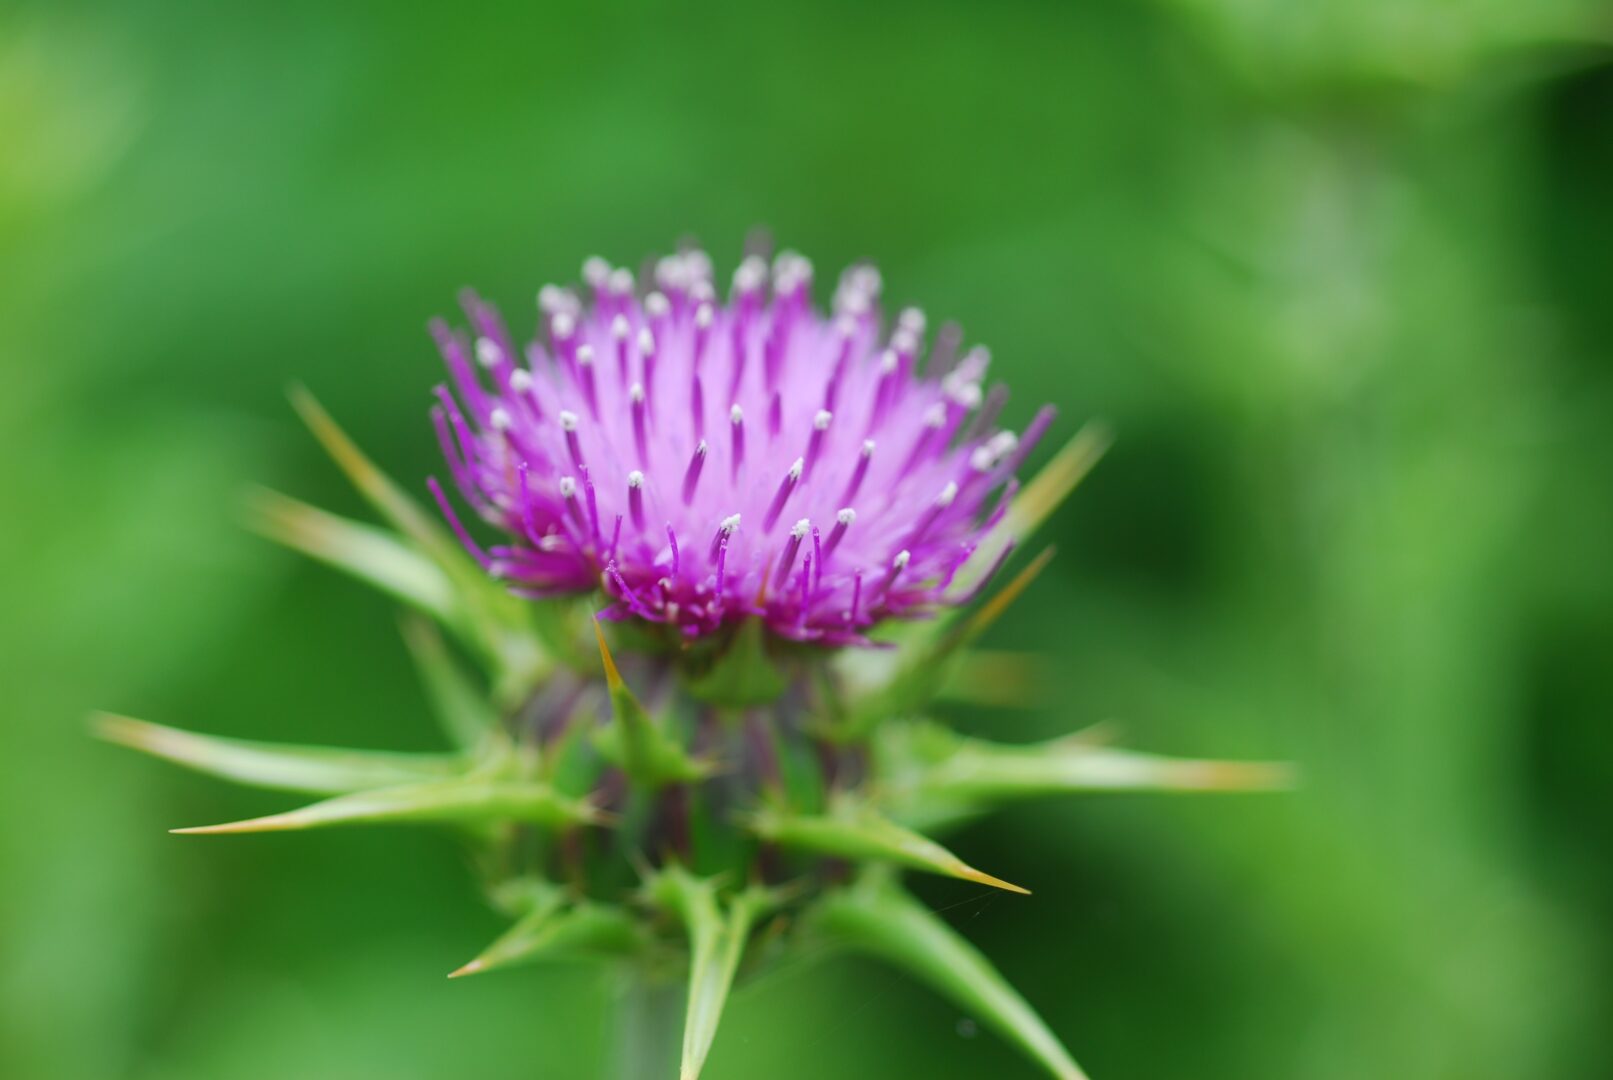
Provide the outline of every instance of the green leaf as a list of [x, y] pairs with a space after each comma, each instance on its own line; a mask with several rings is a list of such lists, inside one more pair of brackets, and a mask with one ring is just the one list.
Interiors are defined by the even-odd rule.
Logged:
[[883, 673], [883, 684], [865, 693], [851, 707], [849, 720], [841, 734], [861, 737], [888, 718], [909, 715], [935, 699], [950, 673], [955, 655], [972, 643], [1024, 593], [1051, 561], [1055, 551], [1049, 546], [984, 603], [931, 636], [910, 640], [898, 651], [894, 668]]
[[289, 391], [292, 404], [310, 430], [363, 497], [395, 528], [421, 549], [453, 578], [475, 579], [481, 572], [443, 526], [371, 461], [333, 419], [306, 388], [295, 384]]
[[403, 636], [418, 669], [442, 727], [455, 746], [471, 752], [482, 746], [490, 734], [500, 731], [499, 715], [487, 697], [465, 674], [449, 652], [442, 638], [430, 623], [418, 617], [406, 617], [401, 621]]
[[885, 875], [873, 874], [853, 887], [832, 892], [819, 903], [811, 922], [830, 939], [878, 957], [909, 972], [1002, 1035], [1059, 1080], [1087, 1080], [1083, 1072], [1037, 1014], [977, 949], [942, 920], [907, 894]]
[[179, 834], [219, 834], [298, 830], [346, 824], [448, 824], [487, 828], [510, 822], [522, 822], [550, 826], [602, 823], [602, 813], [586, 803], [564, 798], [547, 785], [528, 781], [490, 779], [478, 776], [463, 777], [360, 792], [344, 795], [289, 812], [225, 824], [170, 830]]
[[982, 604], [964, 617], [962, 623], [944, 638], [941, 647], [934, 651], [940, 656], [948, 656], [956, 650], [973, 643], [987, 629], [1026, 591], [1051, 561], [1056, 551], [1052, 546], [1045, 548], [1007, 583]]
[[894, 798], [910, 803], [983, 804], [1047, 794], [1106, 791], [1233, 792], [1281, 790], [1293, 786], [1293, 767], [1282, 763], [1184, 759], [1135, 752], [1104, 746], [1084, 733], [1038, 744], [1013, 746], [962, 736], [932, 723], [891, 724], [879, 733], [879, 752]]
[[652, 789], [671, 783], [696, 781], [710, 776], [715, 770], [711, 763], [691, 757], [652, 719], [622, 678], [607, 645], [602, 628], [595, 619], [594, 626], [613, 711], [613, 721], [597, 733], [595, 741], [601, 753], [621, 768], [639, 785]]
[[717, 1031], [720, 1018], [752, 925], [771, 903], [765, 890], [747, 889], [729, 902], [726, 914], [721, 911], [715, 888], [710, 879], [696, 878], [680, 867], [672, 866], [659, 871], [649, 883], [649, 894], [684, 922], [689, 941], [691, 961], [680, 1080], [697, 1080]]
[[1009, 542], [1026, 542], [1075, 489], [1102, 457], [1112, 443], [1112, 435], [1105, 425], [1089, 422], [1082, 427], [1024, 487], [1013, 500], [1003, 520], [985, 540], [955, 578], [953, 595], [965, 595], [976, 586], [995, 562]]
[[439, 779], [463, 767], [457, 757], [273, 744], [203, 735], [120, 716], [99, 713], [92, 722], [100, 737], [202, 772], [247, 785], [311, 794], [332, 795]]
[[[895, 651], [845, 650], [835, 660], [852, 696], [851, 715], [840, 736], [861, 737], [876, 720], [913, 711], [936, 695], [947, 674], [949, 655], [980, 634], [1046, 564], [1040, 561], [968, 617], [960, 634], [958, 626], [964, 612], [956, 607], [940, 612], [934, 620], [888, 628], [880, 633], [898, 647]], [[978, 588], [1011, 543], [1026, 543], [1101, 458], [1112, 440], [1106, 428], [1097, 424], [1086, 424], [1017, 495], [1001, 523], [986, 537], [955, 577], [948, 596], [965, 598]]]
[[447, 624], [456, 618], [454, 590], [441, 568], [391, 532], [334, 515], [267, 489], [254, 492], [248, 502], [249, 525], [269, 539], [350, 574]]
[[558, 887], [550, 886], [548, 892], [522, 917], [474, 959], [450, 974], [451, 979], [514, 965], [559, 957], [598, 953], [618, 953], [635, 951], [644, 945], [644, 936], [638, 922], [622, 908], [586, 901], [568, 905]]
[[833, 802], [825, 815], [803, 815], [768, 806], [749, 816], [744, 823], [762, 838], [781, 845], [844, 858], [886, 861], [911, 868], [979, 883], [1026, 895], [1030, 891], [971, 867], [937, 842], [891, 821], [861, 803], [845, 797]]
[[549, 653], [563, 647], [565, 636], [563, 604], [533, 605], [513, 596], [470, 558], [437, 519], [386, 475], [356, 445], [305, 388], [295, 385], [289, 393], [294, 407], [325, 449], [362, 495], [399, 533], [429, 558], [448, 579], [457, 601], [449, 625], [465, 636], [468, 644], [484, 653], [496, 667], [495, 689], [505, 701], [513, 701], [529, 692], [553, 664]]

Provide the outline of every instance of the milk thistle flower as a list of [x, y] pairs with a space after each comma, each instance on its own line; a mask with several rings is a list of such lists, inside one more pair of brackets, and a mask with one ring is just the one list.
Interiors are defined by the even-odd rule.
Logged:
[[[744, 258], [723, 301], [705, 253], [689, 249], [659, 260], [646, 283], [598, 258], [584, 264], [585, 293], [546, 285], [533, 338], [520, 343], [490, 304], [466, 294], [467, 334], [435, 321], [430, 328], [449, 372], [431, 414], [457, 498], [430, 478], [435, 514], [382, 474], [304, 391], [293, 395], [305, 421], [389, 526], [381, 530], [269, 493], [255, 502], [256, 525], [275, 539], [383, 589], [414, 610], [404, 633], [454, 749], [427, 755], [290, 747], [207, 737], [120, 717], [101, 718], [108, 738], [231, 780], [325, 797], [286, 814], [175, 832], [236, 833], [367, 823], [446, 825], [478, 856], [490, 901], [513, 919], [510, 929], [453, 976], [574, 954], [616, 962], [634, 999], [614, 1053], [621, 1077], [670, 1075], [674, 1052], [631, 1022], [673, 977], [686, 984], [679, 1076], [699, 1076], [731, 985], [800, 948], [835, 944], [903, 966], [1014, 1043], [1053, 1077], [1085, 1076], [1051, 1030], [970, 944], [902, 889], [897, 872], [914, 869], [1026, 894], [954, 855], [932, 835], [1005, 801], [1040, 795], [1114, 789], [1248, 790], [1282, 785], [1281, 766], [1161, 758], [1114, 749], [1088, 734], [1019, 747], [956, 735], [931, 717], [950, 699], [1033, 697], [1026, 658], [977, 651], [975, 641], [1048, 562], [1044, 551], [978, 605], [1004, 565], [1103, 452], [1100, 433], [1080, 431], [1022, 491], [1014, 476], [1055, 418], [1044, 408], [1019, 435], [998, 426], [1004, 391], [984, 388], [990, 354], [910, 307], [885, 324], [878, 271], [861, 264], [842, 274], [827, 313], [813, 307], [813, 266], [795, 253]], [[476, 659], [486, 678], [466, 674], [459, 655]]]
[[637, 296], [632, 275], [592, 260], [585, 269], [592, 293], [588, 304], [567, 290], [545, 290], [541, 337], [520, 351], [493, 310], [473, 295], [464, 298], [475, 340], [459, 338], [441, 321], [432, 326], [454, 385], [440, 388], [434, 420], [452, 474], [466, 502], [513, 541], [483, 554], [443, 501], [443, 509], [478, 562], [528, 596], [543, 597], [600, 589], [611, 601], [603, 617], [655, 625], [686, 641], [705, 638], [754, 616], [775, 636], [830, 645], [869, 644], [865, 631], [885, 618], [907, 616], [967, 598], [948, 593], [957, 575], [1006, 508], [1014, 471], [1054, 418], [1050, 408], [1037, 415], [1023, 438], [995, 427], [1003, 395], [984, 395], [988, 351], [977, 347], [960, 356], [951, 335], [919, 374], [925, 315], [904, 309], [888, 335], [879, 322], [879, 273], [864, 265], [844, 275], [827, 317], [811, 307], [811, 263], [787, 252], [769, 266], [754, 254], [738, 266], [728, 304], [719, 303], [704, 256], [689, 252], [660, 262], [655, 291]]

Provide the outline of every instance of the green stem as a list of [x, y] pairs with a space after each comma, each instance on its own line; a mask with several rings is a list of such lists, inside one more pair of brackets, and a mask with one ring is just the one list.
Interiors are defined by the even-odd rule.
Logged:
[[683, 1031], [684, 989], [678, 981], [661, 976], [643, 966], [630, 965], [624, 968], [616, 1009], [612, 1043], [608, 1050], [609, 1076], [617, 1080], [670, 1080], [677, 1075]]

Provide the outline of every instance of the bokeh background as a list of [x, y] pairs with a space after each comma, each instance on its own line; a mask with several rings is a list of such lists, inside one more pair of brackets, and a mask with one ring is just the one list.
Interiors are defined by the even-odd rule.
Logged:
[[[424, 410], [438, 367], [423, 325], [472, 283], [525, 321], [540, 283], [572, 277], [590, 252], [631, 264], [692, 234], [730, 271], [753, 224], [815, 258], [822, 281], [855, 257], [880, 260], [892, 303], [918, 302], [993, 347], [1019, 423], [1044, 399], [1116, 428], [1115, 449], [1051, 526], [1061, 557], [995, 638], [1051, 657], [1039, 708], [955, 719], [1006, 738], [1037, 738], [1110, 716], [1147, 750], [1297, 759], [1307, 783], [1290, 797], [1097, 797], [1027, 805], [959, 836], [961, 854], [1037, 891], [1028, 901], [932, 881], [922, 894], [1000, 962], [1099, 1080], [1491, 1080], [1607, 1077], [1613, 1009], [1613, 760], [1613, 15], [1579, 0], [1095, 0], [1091, 2], [570, 5], [51, 3], [0, 6], [0, 1057], [0, 1075], [18, 1080], [589, 1079], [601, 1068], [611, 987], [588, 968], [535, 969], [452, 983], [442, 978], [497, 931], [448, 840], [384, 831], [210, 841], [163, 832], [286, 806], [91, 742], [83, 718], [96, 706], [219, 733], [411, 749], [436, 739], [385, 601], [244, 532], [239, 497], [260, 482], [345, 511], [362, 511], [284, 404], [287, 383], [304, 380], [387, 467], [416, 486], [436, 464]], [[711, 1079], [1032, 1076], [1010, 1051], [920, 988], [876, 966], [806, 964], [736, 995], [708, 1071]]]

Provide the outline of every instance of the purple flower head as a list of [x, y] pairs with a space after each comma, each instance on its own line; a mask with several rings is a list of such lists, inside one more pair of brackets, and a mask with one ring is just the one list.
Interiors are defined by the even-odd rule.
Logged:
[[980, 346], [960, 355], [957, 328], [944, 327], [925, 361], [925, 316], [909, 307], [885, 330], [877, 302], [882, 279], [870, 265], [855, 266], [842, 275], [828, 315], [812, 306], [812, 264], [792, 252], [740, 263], [726, 304], [718, 298], [706, 254], [688, 250], [656, 263], [654, 289], [639, 290], [632, 273], [592, 258], [583, 267], [589, 297], [549, 285], [539, 293], [539, 338], [520, 350], [494, 309], [473, 295], [463, 298], [473, 339], [432, 324], [454, 388], [440, 387], [433, 417], [453, 478], [468, 504], [511, 539], [484, 552], [468, 536], [434, 480], [433, 489], [460, 538], [484, 566], [525, 596], [546, 597], [601, 589], [611, 601], [606, 616], [665, 624], [692, 639], [754, 614], [779, 636], [835, 644], [864, 642], [866, 628], [887, 617], [911, 617], [950, 600], [954, 577], [1001, 515], [1017, 466], [1053, 418], [1044, 408], [1022, 438], [995, 426], [1004, 391], [982, 392], [990, 355]]

